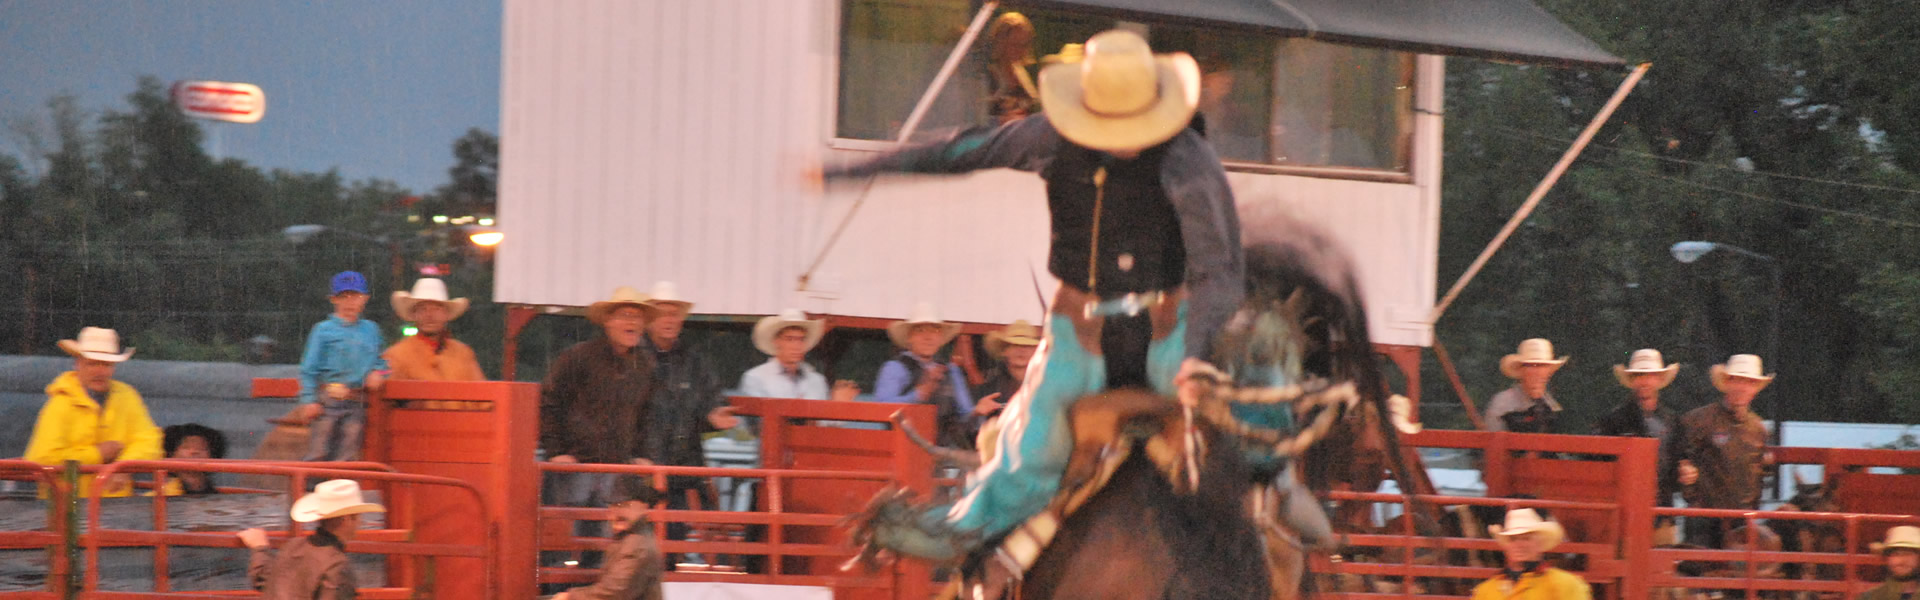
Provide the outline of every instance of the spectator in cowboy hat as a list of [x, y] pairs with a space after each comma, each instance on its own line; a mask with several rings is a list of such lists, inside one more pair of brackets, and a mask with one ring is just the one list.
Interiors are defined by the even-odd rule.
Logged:
[[1503, 572], [1475, 587], [1471, 596], [1473, 600], [1525, 599], [1562, 600], [1586, 600], [1591, 598], [1590, 586], [1578, 576], [1552, 566], [1544, 558], [1545, 554], [1559, 545], [1565, 537], [1564, 528], [1557, 522], [1545, 519], [1533, 508], [1519, 508], [1507, 511], [1503, 524], [1488, 525], [1488, 531], [1500, 546], [1505, 556]]
[[615, 500], [609, 507], [608, 519], [614, 535], [605, 548], [606, 563], [599, 578], [593, 585], [573, 588], [554, 596], [551, 600], [660, 600], [663, 594], [661, 585], [665, 559], [656, 545], [652, 524], [647, 520], [647, 513], [660, 499], [660, 493], [648, 485], [644, 478], [624, 474], [616, 484]]
[[[74, 369], [58, 376], [44, 388], [48, 397], [39, 414], [23, 458], [43, 464], [58, 465], [70, 460], [85, 465], [100, 465], [122, 460], [156, 460], [162, 458], [162, 432], [153, 422], [139, 393], [131, 386], [112, 378], [117, 366], [134, 355], [134, 349], [121, 346], [119, 334], [111, 329], [84, 327], [75, 339], [58, 341], [57, 346], [75, 358]], [[131, 478], [123, 475], [112, 481], [102, 495], [108, 497], [128, 496], [131, 492]], [[81, 480], [79, 491], [84, 496], [92, 493], [91, 476]]]
[[300, 365], [300, 418], [310, 423], [309, 449], [304, 459], [310, 461], [351, 461], [360, 458], [366, 420], [367, 393], [379, 390], [383, 384], [387, 365], [379, 353], [384, 345], [378, 325], [361, 317], [369, 295], [367, 283], [360, 273], [346, 270], [332, 277], [330, 296], [333, 312], [327, 319], [315, 324], [310, 331]]
[[477, 381], [486, 379], [471, 348], [450, 335], [448, 325], [466, 312], [470, 302], [465, 298], [450, 298], [445, 283], [438, 278], [423, 278], [416, 281], [410, 291], [395, 291], [390, 299], [395, 314], [414, 323], [417, 333], [402, 340], [387, 349], [382, 355], [390, 366], [392, 380]]
[[271, 551], [267, 533], [256, 528], [239, 531], [237, 536], [251, 552], [248, 574], [252, 587], [268, 600], [351, 599], [357, 596], [356, 582], [343, 546], [356, 536], [360, 527], [362, 514], [387, 512], [381, 505], [365, 501], [359, 485], [353, 480], [338, 479], [322, 482], [310, 493], [297, 500], [290, 511], [292, 520], [298, 523], [318, 523], [312, 535], [287, 541], [276, 555]]
[[1680, 367], [1678, 363], [1666, 364], [1659, 350], [1648, 348], [1634, 351], [1626, 364], [1613, 366], [1617, 382], [1631, 391], [1631, 398], [1600, 418], [1593, 430], [1593, 435], [1655, 438], [1660, 441], [1658, 506], [1670, 506], [1679, 483], [1669, 442], [1679, 427], [1679, 417], [1676, 411], [1660, 403], [1660, 392], [1674, 381]]
[[1489, 431], [1509, 431], [1521, 433], [1553, 433], [1561, 406], [1547, 390], [1547, 382], [1568, 359], [1564, 355], [1556, 358], [1550, 341], [1542, 338], [1522, 340], [1516, 352], [1503, 357], [1500, 363], [1502, 373], [1516, 382], [1512, 387], [1498, 393], [1489, 400], [1485, 414], [1485, 428]]
[[1037, 327], [1024, 320], [1016, 320], [1000, 330], [986, 334], [984, 344], [987, 353], [1000, 362], [987, 376], [985, 382], [975, 390], [976, 409], [987, 417], [997, 415], [1003, 406], [1022, 386], [1030, 362], [1034, 356], [1041, 339], [1041, 333]]
[[[163, 448], [167, 458], [183, 460], [225, 459], [227, 450], [227, 443], [223, 433], [196, 422], [167, 426], [163, 431]], [[168, 479], [161, 489], [161, 493], [170, 496], [219, 493], [211, 474], [203, 472], [170, 470]]]
[[[734, 428], [742, 422], [726, 401], [717, 373], [704, 353], [695, 350], [683, 339], [684, 323], [695, 304], [684, 297], [672, 281], [659, 281], [647, 293], [658, 315], [647, 324], [639, 349], [652, 356], [654, 385], [645, 418], [646, 436], [646, 458], [658, 465], [706, 467], [703, 434]], [[717, 505], [716, 494], [705, 477], [668, 476], [667, 492], [669, 509], [713, 510]], [[683, 522], [668, 523], [668, 538], [677, 540], [684, 539], [688, 528]], [[688, 491], [698, 497], [698, 507], [688, 501]]]
[[[1757, 507], [1762, 489], [1761, 478], [1765, 465], [1771, 463], [1765, 424], [1750, 408], [1753, 398], [1773, 380], [1774, 376], [1764, 372], [1761, 356], [1740, 353], [1710, 369], [1710, 381], [1723, 395], [1722, 401], [1692, 410], [1681, 417], [1679, 432], [1674, 435], [1675, 453], [1682, 495], [1692, 507], [1730, 509], [1751, 509]], [[1689, 542], [1706, 547], [1718, 548], [1727, 523], [1721, 519], [1689, 518], [1686, 525]]]
[[936, 406], [938, 445], [954, 448], [972, 448], [979, 418], [959, 366], [937, 358], [936, 353], [960, 333], [961, 325], [943, 321], [933, 303], [921, 302], [915, 305], [908, 318], [889, 324], [888, 337], [902, 350], [883, 364], [877, 375], [874, 388], [876, 401], [909, 404], [930, 404]]
[[[653, 394], [653, 354], [638, 350], [646, 325], [658, 312], [646, 295], [624, 285], [614, 290], [608, 299], [593, 303], [585, 312], [590, 322], [601, 327], [602, 334], [578, 343], [559, 354], [550, 367], [541, 392], [541, 445], [548, 462], [565, 464], [578, 463], [651, 464], [645, 457], [647, 429], [643, 420]], [[546, 479], [548, 502], [568, 506], [605, 506], [612, 492], [613, 476], [605, 474], [585, 473], [549, 473]], [[598, 535], [592, 524], [581, 522], [577, 534]]]
[[768, 361], [743, 373], [738, 386], [738, 395], [750, 397], [790, 398], [821, 400], [852, 400], [859, 392], [858, 385], [846, 380], [837, 381], [830, 392], [825, 376], [804, 360], [807, 353], [820, 342], [825, 332], [824, 321], [807, 319], [805, 314], [797, 309], [786, 309], [778, 314], [765, 317], [757, 322], [751, 335], [756, 348], [770, 357]]
[[1883, 543], [1872, 544], [1871, 549], [1882, 554], [1887, 574], [1882, 584], [1858, 596], [1858, 600], [1905, 600], [1913, 598], [1920, 592], [1920, 527], [1902, 525], [1889, 529]]

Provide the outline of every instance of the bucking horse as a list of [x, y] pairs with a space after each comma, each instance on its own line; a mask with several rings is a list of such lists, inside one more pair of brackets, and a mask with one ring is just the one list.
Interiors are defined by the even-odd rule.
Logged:
[[[1079, 399], [1069, 412], [1075, 445], [1061, 488], [1050, 508], [986, 551], [966, 560], [943, 597], [1091, 598], [1151, 599], [1174, 598], [1245, 599], [1296, 598], [1304, 594], [1306, 550], [1276, 516], [1287, 504], [1289, 463], [1313, 460], [1308, 450], [1334, 436], [1363, 436], [1380, 446], [1379, 456], [1403, 482], [1408, 474], [1392, 423], [1398, 421], [1368, 334], [1366, 316], [1350, 258], [1323, 231], [1286, 217], [1253, 218], [1247, 232], [1246, 299], [1218, 337], [1208, 368], [1192, 378], [1205, 390], [1192, 406], [1142, 389], [1113, 390]], [[876, 500], [867, 513], [852, 516], [852, 540], [864, 549], [852, 563], [871, 565], [883, 555], [865, 524], [882, 517], [874, 511], [897, 510], [907, 492], [895, 490], [893, 503]], [[915, 440], [939, 458], [963, 466], [978, 465], [981, 457]], [[1302, 464], [1321, 486], [1341, 478], [1336, 470]], [[1025, 556], [1031, 567], [994, 565], [1007, 556]], [[1291, 419], [1260, 419], [1283, 406]], [[1320, 511], [1318, 500], [1303, 497], [1309, 510]], [[1356, 445], [1351, 438], [1328, 445]]]

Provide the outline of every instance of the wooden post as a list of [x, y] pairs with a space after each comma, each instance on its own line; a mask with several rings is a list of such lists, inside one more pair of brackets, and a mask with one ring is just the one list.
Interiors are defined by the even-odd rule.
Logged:
[[1650, 67], [1651, 63], [1642, 63], [1634, 68], [1620, 85], [1614, 94], [1596, 115], [1544, 178], [1534, 189], [1522, 205], [1430, 313], [1427, 320], [1429, 324], [1436, 323], [1448, 307], [1491, 257], [1528, 216], [1580, 154], [1601, 127], [1639, 82]]
[[1471, 397], [1464, 386], [1456, 368], [1445, 348], [1436, 337], [1433, 344], [1433, 349], [1443, 371], [1447, 375], [1471, 422], [1476, 430], [1486, 430], [1485, 425]]
[[1619, 438], [1624, 450], [1616, 464], [1620, 493], [1618, 498], [1621, 508], [1621, 519], [1618, 525], [1621, 532], [1621, 557], [1625, 563], [1627, 576], [1622, 578], [1621, 598], [1648, 598], [1651, 587], [1643, 576], [1635, 575], [1651, 573], [1653, 565], [1650, 556], [1655, 518], [1653, 513], [1658, 487], [1658, 441], [1652, 438]]
[[517, 369], [517, 356], [518, 338], [525, 326], [540, 313], [534, 307], [515, 305], [507, 307], [505, 335], [503, 346], [502, 381], [514, 381]]

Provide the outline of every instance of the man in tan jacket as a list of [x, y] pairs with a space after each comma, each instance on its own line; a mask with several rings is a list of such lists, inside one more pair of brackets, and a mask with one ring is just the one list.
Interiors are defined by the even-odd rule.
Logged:
[[[460, 381], [484, 381], [486, 377], [470, 347], [452, 337], [448, 329], [448, 324], [463, 314], [470, 304], [467, 298], [450, 298], [444, 282], [436, 277], [417, 280], [410, 292], [394, 292], [391, 299], [395, 314], [414, 323], [418, 333], [400, 340], [381, 354], [391, 370], [389, 380]], [[470, 403], [454, 401], [426, 401], [424, 409], [459, 409]]]
[[444, 281], [434, 278], [424, 278], [417, 281], [410, 292], [394, 292], [391, 301], [395, 314], [414, 323], [418, 332], [389, 347], [383, 354], [391, 370], [390, 380], [467, 381], [486, 380], [471, 347], [451, 337], [447, 324], [463, 315], [470, 303], [465, 297], [450, 299]]

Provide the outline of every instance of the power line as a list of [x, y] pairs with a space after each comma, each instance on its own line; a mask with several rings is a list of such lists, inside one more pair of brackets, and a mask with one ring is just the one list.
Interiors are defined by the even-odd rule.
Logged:
[[[1668, 162], [1733, 171], [1742, 173], [1817, 183], [1907, 194], [1920, 194], [1920, 189], [1904, 188], [1875, 184], [1837, 180], [1743, 168], [1714, 163], [1657, 155], [1657, 154], [1597, 143], [1589, 143], [1590, 146], [1603, 148], [1626, 154], [1641, 156]], [[1558, 143], [1571, 143], [1571, 140], [1499, 125], [1489, 125], [1489, 129], [1504, 130], [1514, 134], [1537, 138]]]
[[[1646, 175], [1652, 178], [1669, 181], [1705, 190], [1808, 210], [1876, 222], [1897, 227], [1920, 227], [1920, 222], [1915, 222], [1779, 199], [1754, 193], [1731, 190], [1660, 173], [1655, 170], [1628, 168], [1628, 170]], [[1912, 190], [1803, 177], [1754, 171], [1758, 173], [1784, 177], [1805, 179], [1811, 181], [1860, 187], [1868, 187], [1904, 193], [1920, 193], [1920, 190]], [[1623, 153], [1642, 155], [1658, 159], [1745, 172], [1741, 170], [1709, 163], [1670, 158], [1628, 150], [1618, 150]], [[1535, 137], [1547, 141], [1560, 141], [1549, 136], [1520, 132], [1529, 137]], [[1596, 161], [1619, 161], [1615, 158], [1596, 157]], [[1626, 166], [1616, 162], [1616, 166]], [[1496, 126], [1501, 129], [1512, 129]]]
[[1674, 182], [1706, 190], [1809, 210], [1877, 222], [1898, 227], [1920, 227], [1920, 222], [1912, 222], [1843, 210], [1812, 205], [1769, 197], [1761, 195], [1721, 188], [1651, 171], [1642, 171], [1642, 173], [1650, 177]]

